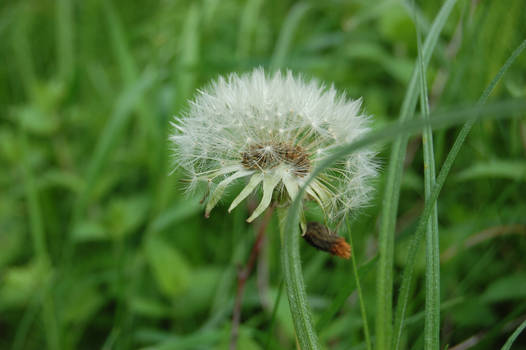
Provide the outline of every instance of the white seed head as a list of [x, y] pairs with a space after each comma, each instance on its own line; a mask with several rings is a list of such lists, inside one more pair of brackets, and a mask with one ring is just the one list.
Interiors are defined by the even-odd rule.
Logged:
[[[343, 94], [338, 94], [333, 86], [326, 87], [315, 80], [306, 81], [288, 71], [284, 74], [279, 72], [269, 76], [261, 69], [256, 69], [250, 73], [219, 78], [206, 88], [200, 91], [190, 105], [188, 112], [175, 120], [174, 134], [170, 138], [174, 145], [176, 163], [187, 171], [191, 179], [189, 188], [201, 181], [208, 181], [210, 189], [205, 213], [207, 217], [227, 188], [236, 181], [247, 181], [246, 185], [230, 205], [229, 212], [260, 186], [262, 190], [262, 200], [247, 221], [252, 221], [268, 207], [274, 197], [289, 200], [293, 198], [317, 164], [331, 153], [332, 148], [353, 142], [370, 130], [368, 117], [360, 114], [361, 100], [350, 100]], [[307, 199], [316, 201], [323, 210], [328, 220], [336, 220], [354, 212], [367, 203], [372, 189], [369, 182], [377, 173], [377, 166], [373, 159], [375, 154], [372, 150], [362, 149], [338, 161], [315, 178], [306, 189]]]

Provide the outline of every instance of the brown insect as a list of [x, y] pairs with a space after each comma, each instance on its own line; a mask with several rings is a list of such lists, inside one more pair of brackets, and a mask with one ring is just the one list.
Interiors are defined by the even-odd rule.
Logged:
[[326, 226], [316, 222], [309, 222], [307, 225], [307, 230], [302, 236], [309, 244], [318, 249], [340, 257], [345, 259], [349, 259], [351, 255], [351, 248], [344, 238], [338, 236]]

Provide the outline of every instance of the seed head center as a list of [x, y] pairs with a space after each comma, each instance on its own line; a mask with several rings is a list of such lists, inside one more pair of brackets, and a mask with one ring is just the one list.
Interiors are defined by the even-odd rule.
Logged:
[[244, 167], [248, 169], [271, 169], [276, 167], [281, 164], [287, 164], [291, 166], [294, 174], [300, 177], [307, 175], [311, 167], [308, 153], [300, 145], [294, 145], [283, 142], [275, 143], [271, 142], [269, 143], [262, 143], [252, 144], [247, 147], [247, 150], [241, 153], [241, 162]]

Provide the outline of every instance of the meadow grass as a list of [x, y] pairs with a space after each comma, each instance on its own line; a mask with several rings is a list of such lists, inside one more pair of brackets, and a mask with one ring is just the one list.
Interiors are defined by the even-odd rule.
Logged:
[[[280, 225], [275, 217], [269, 227], [257, 264], [245, 286], [237, 349], [245, 349], [341, 349], [454, 349], [459, 343], [474, 349], [518, 349], [526, 347], [524, 334], [526, 311], [526, 214], [526, 78], [526, 5], [523, 0], [477, 2], [464, 0], [428, 1], [308, 1], [216, 0], [165, 2], [84, 1], [7, 1], [0, 5], [0, 189], [0, 349], [229, 349], [238, 268], [246, 263], [256, 236], [257, 226], [244, 223], [251, 201], [228, 214], [224, 205], [219, 205], [209, 219], [204, 219], [200, 196], [184, 195], [185, 173], [174, 168], [168, 138], [172, 116], [182, 114], [195, 91], [220, 74], [247, 71], [260, 65], [270, 70], [287, 68], [334, 85], [353, 98], [363, 97], [365, 112], [373, 116], [374, 131], [363, 139], [339, 149], [315, 171], [362, 147], [377, 147], [382, 169], [374, 201], [338, 232], [352, 242], [352, 261], [339, 260], [300, 242], [298, 224], [299, 199], [294, 202]], [[322, 214], [311, 207], [306, 214], [316, 220]]]

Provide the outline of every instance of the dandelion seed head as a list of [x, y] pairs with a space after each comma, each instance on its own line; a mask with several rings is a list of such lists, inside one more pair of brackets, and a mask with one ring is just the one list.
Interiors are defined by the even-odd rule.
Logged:
[[[205, 181], [211, 184], [206, 210], [207, 216], [230, 186], [239, 180], [248, 183], [231, 204], [230, 211], [252, 193], [262, 188], [261, 202], [247, 221], [252, 221], [266, 209], [278, 191], [281, 198], [293, 198], [316, 165], [331, 153], [331, 149], [354, 141], [369, 131], [369, 117], [360, 114], [362, 100], [352, 100], [337, 92], [333, 86], [326, 86], [315, 80], [307, 81], [289, 72], [266, 75], [262, 69], [256, 69], [250, 73], [220, 77], [204, 89], [198, 91], [187, 112], [174, 121], [174, 133], [170, 138], [173, 143], [176, 164], [186, 170], [191, 179], [189, 187], [194, 188], [198, 182]], [[338, 161], [315, 178], [306, 189], [306, 199], [316, 201], [324, 211], [328, 220], [338, 220], [367, 204], [372, 190], [370, 180], [376, 176], [377, 166], [374, 160], [375, 151], [362, 149]]]

